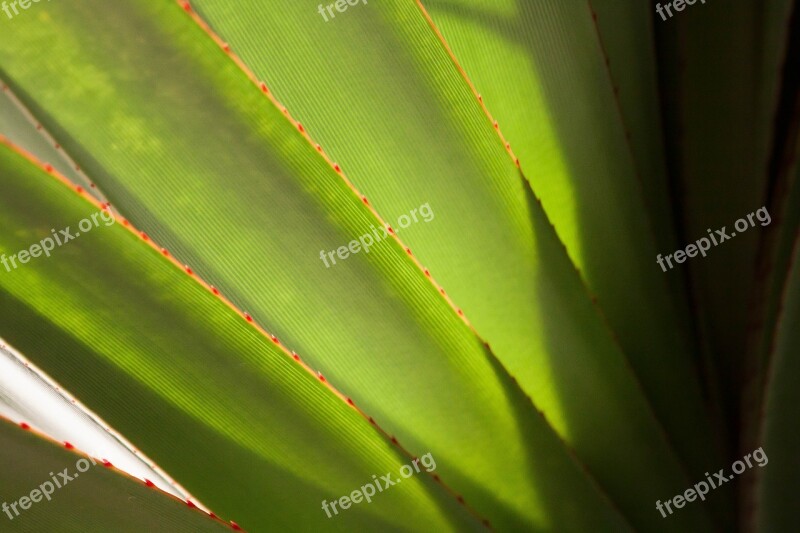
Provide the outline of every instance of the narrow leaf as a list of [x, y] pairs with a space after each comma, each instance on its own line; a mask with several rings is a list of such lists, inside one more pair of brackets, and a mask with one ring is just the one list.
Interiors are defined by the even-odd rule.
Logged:
[[[411, 459], [325, 382], [196, 279], [181, 270], [120, 221], [114, 223], [85, 193], [77, 194], [5, 146], [0, 146], [0, 252], [8, 267], [0, 269], [0, 332], [9, 340], [183, 484], [206, 505], [250, 530], [270, 526], [282, 529], [331, 527], [341, 529], [425, 527], [444, 530], [480, 528], [480, 523], [424, 469], [370, 504], [357, 505], [329, 519], [321, 504], [349, 494], [382, 474], [397, 474]], [[25, 258], [18, 252], [54, 237], [51, 228], [63, 229], [76, 237], [53, 248], [51, 255]], [[435, 473], [446, 479], [443, 464]]]
[[0, 502], [3, 502], [0, 523], [3, 531], [57, 531], [67, 533], [164, 531], [193, 533], [231, 531], [230, 527], [200, 510], [189, 508], [186, 503], [130, 477], [112, 467], [106, 467], [100, 459], [71, 451], [29, 430], [23, 430], [4, 419], [0, 419], [0, 447], [3, 451], [1, 461]]

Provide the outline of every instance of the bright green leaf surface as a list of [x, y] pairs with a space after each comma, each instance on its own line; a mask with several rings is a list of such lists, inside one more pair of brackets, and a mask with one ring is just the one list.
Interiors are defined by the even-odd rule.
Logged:
[[[572, 258], [602, 307], [656, 411], [684, 459], [695, 469], [704, 469], [713, 456], [711, 444], [693, 429], [707, 423], [686, 333], [686, 305], [671, 289], [681, 284], [669, 281], [656, 262], [656, 254], [672, 251], [661, 247], [673, 242], [660, 143], [657, 112], [649, 28], [632, 27], [635, 12], [638, 23], [646, 25], [640, 10], [619, 2], [599, 2], [599, 28], [593, 20], [589, 3], [584, 0], [524, 2], [516, 0], [431, 0], [424, 3], [504, 133]], [[605, 44], [615, 68], [609, 71], [601, 44]], [[617, 102], [612, 83], [619, 85], [621, 97]], [[678, 400], [673, 393], [677, 388], [686, 392]], [[630, 79], [633, 71], [645, 79]], [[631, 141], [626, 139], [626, 125], [631, 133]]]
[[[69, 451], [28, 431], [24, 431], [5, 420], [0, 420], [0, 439], [2, 478], [0, 485], [0, 501], [7, 512], [0, 513], [0, 528], [4, 531], [54, 531], [69, 533], [168, 531], [178, 533], [220, 532], [231, 531], [229, 527], [196, 509], [191, 509], [183, 502], [162, 492], [148, 488], [141, 482], [104, 467], [99, 460], [93, 465], [86, 457]], [[22, 497], [28, 497], [28, 502], [23, 501], [27, 510], [19, 504]], [[66, 481], [59, 473], [68, 468]], [[62, 484], [59, 488], [52, 481], [52, 477]], [[49, 494], [45, 498], [42, 489]]]
[[[389, 220], [397, 220], [411, 206], [429, 201], [442, 222], [404, 232], [403, 237], [469, 316], [503, 362], [618, 502], [630, 498], [623, 472], [638, 476], [626, 452], [608, 447], [602, 452], [590, 438], [601, 427], [631, 428], [640, 423], [649, 429], [633, 430], [631, 437], [657, 441], [641, 401], [621, 398], [640, 398], [618, 351], [606, 335], [549, 224], [512, 167], [480, 109], [433, 32], [412, 3], [371, 5], [369, 9], [349, 11], [327, 22], [304, 1], [292, 6], [290, 16], [261, 9], [257, 2], [200, 1], [193, 3], [207, 20], [309, 130]], [[676, 369], [675, 361], [686, 363], [687, 349], [675, 350], [674, 331], [659, 329], [656, 343], [635, 325], [632, 329], [656, 356], [648, 352], [646, 390], [653, 390], [670, 429], [679, 428], [680, 449], [705, 467], [710, 454], [708, 442], [690, 433], [704, 420], [699, 395], [685, 394], [677, 406], [670, 385], [696, 393], [690, 368]], [[566, 392], [578, 387], [617, 397], [612, 408]], [[508, 220], [508, 212], [531, 211], [533, 234]], [[497, 74], [497, 57], [505, 57], [493, 50], [484, 56], [494, 78]], [[544, 128], [535, 137], [544, 144], [556, 142], [555, 132]], [[325, 55], [317, 54], [310, 41], [324, 40]], [[626, 299], [643, 297], [626, 282]], [[514, 100], [508, 109], [524, 115], [526, 108]], [[311, 36], [296, 30], [306, 26], [322, 28]], [[479, 139], [468, 152], [462, 151], [465, 139]], [[519, 89], [509, 82], [501, 90], [518, 95]], [[497, 188], [502, 188], [506, 197], [493, 201]], [[540, 124], [526, 114], [520, 122]], [[347, 106], [330, 106], [331, 101], [347, 102]], [[355, 56], [347, 50], [371, 50]], [[307, 68], [297, 69], [299, 56]], [[403, 129], [381, 127], [389, 122]], [[503, 237], [519, 234], [515, 242]], [[518, 64], [508, 68], [516, 75]], [[647, 447], [663, 450], [662, 444]]]
[[[549, 477], [518, 466], [555, 452], [535, 416], [507, 378], [397, 245], [386, 241], [326, 268], [318, 255], [371, 231], [376, 220], [315, 151], [206, 36], [170, 2], [109, 8], [104, 4], [56, 8], [60, 32], [41, 21], [17, 35], [32, 48], [53, 46], [82, 65], [64, 73], [58, 64], [35, 53], [3, 58], [13, 78], [76, 139], [64, 142], [73, 152], [93, 154], [84, 165], [120, 209], [259, 320], [344, 390], [415, 453], [433, 452], [443, 462], [443, 475], [494, 523], [512, 523], [521, 516], [540, 524], [561, 515], [551, 509]], [[414, 70], [430, 53], [440, 59], [444, 52], [414, 5], [390, 5], [369, 16], [377, 22], [406, 21], [377, 32], [399, 44], [420, 41], [396, 56], [400, 74], [415, 83], [419, 96], [414, 105], [426, 105], [425, 120], [453, 142], [429, 161], [431, 168], [462, 179], [464, 191], [435, 180], [419, 192], [418, 181], [394, 183], [407, 212], [429, 199], [435, 218], [401, 231], [403, 239], [435, 231], [435, 239], [414, 239], [414, 253], [432, 258], [452, 256], [441, 270], [445, 287], [460, 287], [455, 301], [470, 300], [474, 310], [498, 309], [491, 318], [499, 337], [490, 339], [506, 363], [619, 504], [642, 523], [653, 519], [652, 501], [686, 484], [637, 388], [547, 222], [474, 101], [458, 98], [453, 108], [436, 104], [452, 91], [465, 95], [463, 82], [455, 71]], [[110, 53], [128, 34], [139, 46], [123, 55]], [[474, 292], [466, 282], [486, 276], [487, 257], [500, 263]], [[703, 521], [698, 507], [681, 517], [688, 522]], [[292, 61], [292, 70], [299, 75], [315, 69]], [[419, 127], [422, 119], [415, 111], [404, 127]], [[391, 195], [386, 188], [384, 196], [369, 193], [377, 207]], [[40, 90], [34, 80], [44, 76], [55, 81]], [[237, 9], [256, 15], [251, 5], [239, 2]], [[596, 440], [603, 431], [616, 439]], [[413, 135], [393, 141], [401, 147]], [[682, 527], [678, 520], [661, 527]], [[59, 70], [59, 80], [45, 73]], [[484, 250], [468, 240], [487, 244]]]
[[[633, 152], [637, 171], [659, 247], [663, 249], [675, 248], [674, 225], [664, 157], [663, 130], [659, 107], [660, 103], [656, 69], [658, 65], [653, 42], [654, 7], [647, 2], [622, 2], [615, 0], [591, 0], [587, 2], [596, 15], [595, 21], [602, 47], [608, 61], [607, 65], [625, 126], [630, 135], [628, 141]], [[661, 23], [660, 17], [654, 23]]]
[[[79, 226], [98, 209], [3, 145], [0, 152], [0, 253], [17, 256], [17, 268], [0, 268], [0, 334], [111, 424], [211, 509], [251, 530], [327, 527], [335, 530], [424, 528], [451, 530], [477, 528], [481, 525], [428, 475], [415, 475], [367, 505], [356, 505], [329, 520], [320, 503], [347, 495], [372, 480], [372, 475], [397, 474], [401, 465], [410, 461], [364, 418], [232, 309], [118, 223], [107, 227], [105, 219], [87, 233]], [[53, 250], [51, 257], [40, 256], [20, 265], [18, 252], [51, 235], [51, 228], [68, 228], [78, 237]], [[551, 437], [547, 458], [562, 458], [552, 477], [572, 474], [580, 488], [578, 473]], [[592, 492], [577, 500], [592, 507]], [[440, 463], [444, 457], [432, 455]]]

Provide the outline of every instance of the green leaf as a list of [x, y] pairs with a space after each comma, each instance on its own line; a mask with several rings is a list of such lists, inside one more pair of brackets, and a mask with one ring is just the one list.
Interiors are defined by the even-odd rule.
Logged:
[[[381, 475], [398, 472], [410, 460], [337, 393], [234, 310], [119, 223], [107, 225], [111, 218], [98, 216], [98, 208], [4, 146], [0, 146], [0, 250], [9, 266], [0, 270], [0, 330], [3, 336], [128, 438], [211, 509], [240, 523], [246, 529], [270, 526], [282, 529], [324, 527], [343, 529], [427, 527], [446, 530], [480, 528], [480, 524], [428, 474], [415, 475], [368, 505], [354, 506], [329, 520], [320, 503], [347, 495]], [[23, 265], [18, 252], [53, 235], [50, 228], [70, 228], [69, 233], [80, 236]], [[550, 449], [542, 454], [559, 462], [552, 476], [573, 474], [572, 488], [584, 488], [585, 502], [591, 507], [594, 495], [550, 436]], [[88, 231], [82, 229], [93, 215], [102, 223]], [[444, 464], [435, 469], [446, 481]]]
[[56, 143], [52, 137], [36, 119], [33, 113], [27, 109], [4, 80], [0, 78], [0, 87], [3, 91], [0, 95], [0, 134], [11, 140], [16, 145], [35, 155], [39, 160], [49, 163], [59, 172], [75, 183], [88, 186], [85, 177], [75, 167], [60, 147], [56, 149]]
[[[774, 111], [772, 137], [766, 135], [764, 141], [773, 143], [769, 169], [767, 197], [770, 212], [775, 222], [766, 227], [762, 236], [757, 274], [757, 288], [763, 295], [763, 309], [756, 309], [757, 322], [749, 334], [755, 342], [755, 350], [750, 354], [755, 360], [755, 382], [760, 386], [763, 375], [763, 365], [769, 354], [784, 284], [791, 260], [796, 231], [800, 225], [800, 165], [797, 160], [800, 155], [800, 137], [797, 126], [800, 121], [800, 82], [792, 69], [800, 55], [800, 38], [796, 38], [786, 46], [788, 28], [800, 21], [800, 5], [791, 12], [792, 3], [775, 0], [768, 3], [763, 25], [766, 43], [763, 53], [761, 99], [768, 111]], [[783, 77], [786, 77], [779, 99], [776, 95], [778, 82]]]
[[[326, 268], [318, 255], [372, 231], [378, 220], [300, 133], [225, 54], [171, 4], [136, 3], [113, 11], [100, 2], [82, 7], [56, 5], [59, 28], [32, 27], [17, 35], [30, 51], [47, 45], [82, 65], [62, 74], [58, 60], [43, 60], [36, 54], [5, 54], [8, 72], [60, 126], [81, 141], [64, 141], [73, 153], [91, 154], [84, 165], [121, 211], [223, 292], [347, 392], [415, 454], [430, 450], [442, 463], [442, 475], [496, 525], [575, 519], [554, 502], [548, 476], [518, 466], [556, 455], [559, 447], [502, 369], [398, 244], [390, 239]], [[414, 239], [413, 250], [418, 257], [443, 258], [444, 287], [458, 286], [457, 301], [469, 300], [476, 314], [482, 310], [498, 336], [489, 338], [506, 364], [619, 504], [642, 524], [658, 516], [651, 509], [656, 498], [683, 490], [686, 482], [630, 373], [539, 207], [452, 65], [438, 81], [438, 66], [447, 56], [415, 5], [396, 3], [368, 16], [383, 23], [371, 35], [394, 35], [399, 44], [420, 40], [392, 56], [407, 66], [398, 75], [419, 84], [420, 98], [415, 104], [428, 106], [454, 154], [452, 159], [437, 155], [433, 168], [474, 187], [472, 194], [428, 179], [433, 219], [402, 230], [403, 239], [432, 232], [435, 238]], [[406, 212], [426, 202], [414, 187], [400, 187]], [[148, 37], [126, 54], [111, 53], [127, 34]], [[470, 287], [489, 266], [485, 258], [503, 258], [475, 292]], [[605, 431], [631, 443], [628, 449], [594, 437]], [[690, 524], [704, 523], [700, 507], [681, 516]], [[239, 2], [243, 21], [264, 10]], [[430, 52], [439, 60], [416, 74], [415, 69]], [[464, 255], [450, 258], [441, 250], [464, 245]], [[384, 196], [368, 195], [383, 212], [382, 198], [395, 198], [387, 188]], [[81, 95], [66, 89], [82, 84], [95, 89]], [[315, 71], [292, 60], [295, 75]], [[98, 80], [81, 78], [80, 71], [104, 73]], [[40, 90], [33, 79], [54, 80]], [[150, 95], [146, 89], [157, 82], [160, 92]], [[283, 12], [280, 19], [303, 22]], [[163, 186], [165, 172], [170, 174], [170, 187]], [[431, 145], [430, 135], [417, 142]], [[580, 386], [586, 396], [570, 392]], [[664, 527], [682, 527], [679, 520]]]
[[789, 37], [792, 26], [792, 9], [798, 9], [794, 0], [767, 0], [761, 3], [757, 12], [757, 38], [760, 44], [757, 57], [758, 83], [757, 119], [755, 124], [757, 147], [757, 161], [762, 171], [766, 168], [771, 150], [779, 146], [782, 139], [773, 136], [775, 122], [780, 118], [777, 114], [780, 100], [781, 85], [784, 81], [785, 68], [792, 69], [792, 64], [786, 65]]
[[229, 527], [198, 509], [190, 509], [185, 503], [170, 495], [148, 487], [142, 483], [112, 468], [106, 468], [102, 462], [85, 455], [69, 451], [30, 431], [25, 431], [0, 418], [0, 447], [3, 451], [1, 467], [0, 501], [3, 505], [0, 522], [5, 531], [57, 531], [65, 533], [165, 531], [180, 532], [231, 531]]
[[[759, 363], [758, 376], [763, 376], [764, 362], [769, 358], [783, 294], [784, 287], [791, 264], [794, 247], [795, 237], [800, 226], [800, 165], [795, 165], [790, 171], [784, 184], [787, 190], [777, 202], [780, 206], [781, 218], [775, 222], [780, 225], [774, 229], [772, 248], [767, 250], [771, 270], [766, 280], [765, 291], [764, 317], [761, 326], [762, 335], [758, 339], [759, 343], [755, 356]], [[798, 143], [798, 153], [800, 153], [800, 143]]]
[[800, 434], [795, 430], [800, 412], [800, 391], [796, 382], [800, 369], [800, 264], [800, 233], [796, 233], [793, 256], [789, 274], [782, 292], [782, 309], [773, 340], [769, 363], [759, 444], [769, 459], [769, 464], [755, 472], [755, 506], [745, 518], [755, 523], [759, 531], [790, 531], [800, 529], [800, 515], [798, 515], [795, 495], [800, 488], [800, 461], [796, 450], [800, 447]]
[[[781, 160], [787, 163], [781, 170], [773, 186], [772, 199], [770, 210], [773, 223], [766, 227], [760, 243], [760, 254], [757, 272], [757, 295], [752, 310], [751, 327], [749, 334], [749, 350], [745, 375], [746, 379], [742, 403], [743, 407], [742, 442], [745, 447], [752, 448], [758, 443], [768, 372], [775, 345], [775, 336], [784, 303], [786, 286], [791, 272], [795, 244], [800, 226], [800, 167], [796, 158], [800, 152], [800, 138], [795, 137], [792, 142], [787, 144], [788, 153], [781, 154]], [[796, 101], [800, 112], [800, 94]]]
[[602, 50], [606, 58], [610, 79], [613, 84], [623, 126], [628, 134], [628, 142], [633, 154], [640, 183], [659, 249], [674, 249], [676, 245], [670, 191], [668, 186], [664, 148], [663, 126], [660, 115], [660, 100], [657, 73], [658, 63], [655, 52], [653, 21], [654, 7], [648, 2], [621, 2], [614, 0], [592, 0], [587, 3], [595, 14], [595, 20]]
[[148, 479], [162, 490], [186, 500], [192, 496], [109, 425], [29, 360], [0, 338], [0, 416], [20, 424], [24, 423], [60, 442], [69, 442], [77, 448], [83, 450], [91, 450], [94, 455], [110, 461], [118, 468], [139, 479]]
[[[672, 242], [660, 138], [652, 133], [658, 123], [652, 65], [640, 71], [638, 66], [652, 62], [648, 28], [633, 27], [632, 16], [645, 8], [600, 1], [598, 23], [594, 23], [589, 2], [560, 0], [535, 2], [470, 0], [433, 0], [424, 2], [449, 45], [504, 132], [571, 257], [599, 302], [656, 412], [684, 460], [694, 469], [703, 469], [715, 455], [711, 442], [694, 432], [697, 426], [707, 424], [687, 333], [686, 306], [674, 284], [655, 262], [657, 254], [672, 251], [659, 248]], [[615, 69], [606, 67], [605, 45]], [[686, 392], [679, 399], [673, 394], [677, 388]], [[645, 80], [631, 80], [633, 70]], [[615, 96], [614, 84], [618, 84], [621, 100]], [[626, 140], [626, 125], [632, 136]], [[636, 51], [627, 51], [634, 42]]]
[[[701, 331], [711, 343], [723, 393], [729, 407], [736, 406], [735, 394], [740, 387], [747, 320], [748, 298], [751, 293], [759, 232], [751, 230], [741, 234], [732, 229], [736, 220], [753, 212], [765, 204], [766, 169], [759, 159], [758, 120], [758, 51], [760, 44], [757, 40], [759, 2], [748, 0], [734, 3], [709, 2], [690, 7], [668, 21], [670, 31], [676, 31], [681, 44], [680, 97], [679, 108], [666, 110], [677, 115], [682, 128], [679, 157], [679, 171], [684, 199], [684, 246], [725, 226], [729, 235], [736, 232], [733, 240], [712, 248], [705, 259], [694, 258], [688, 265], [697, 304]], [[739, 423], [731, 417], [728, 426], [733, 427]]]
[[[576, 442], [567, 427], [591, 424], [572, 408], [579, 408], [563, 392], [575, 377], [551, 367], [576, 365], [572, 357], [584, 364], [590, 358], [618, 360], [610, 370], [589, 371], [591, 381], [620, 382], [627, 370], [585, 304], [586, 296], [544, 217], [533, 215], [534, 243], [523, 232], [523, 243], [503, 241], [501, 236], [521, 234], [504, 213], [539, 209], [509, 164], [487, 177], [475, 170], [505, 159], [475, 101], [413, 6], [354, 9], [324, 23], [306, 4], [298, 3], [288, 17], [259, 8], [257, 3], [202, 0], [193, 3], [225, 41], [292, 111], [335, 160], [343, 163], [350, 177], [388, 220], [398, 220], [409, 207], [428, 200], [440, 210], [439, 217], [451, 225], [409, 230], [403, 237], [471, 318], [502, 361], [584, 459], [584, 445]], [[694, 381], [690, 369], [674, 370], [674, 333], [662, 327], [659, 333], [664, 343], [647, 340], [649, 350], [664, 350], [663, 360], [647, 354], [649, 366], [658, 359], [659, 367], [649, 369], [646, 391], [654, 386], [669, 427], [680, 426], [681, 439], [698, 444], [699, 454], [684, 442], [684, 452], [707, 458], [711, 452], [691, 432], [703, 419], [699, 395], [686, 394], [679, 409], [664, 375], [687, 376], [673, 383], [683, 389]], [[527, 109], [528, 102], [542, 99], [525, 92], [523, 96], [506, 100], [509, 119], [528, 128], [541, 127], [532, 143], [548, 154], [556, 149], [547, 147], [558, 139], [537, 109]], [[480, 43], [488, 78], [496, 79], [499, 57], [509, 57]], [[298, 27], [321, 26], [314, 38], [323, 40], [324, 57], [306, 45], [307, 36]], [[442, 100], [453, 117], [432, 131], [429, 118], [442, 116]], [[496, 93], [521, 94], [513, 84], [493, 84]], [[476, 145], [468, 152], [460, 152], [464, 139], [485, 139], [485, 145]], [[562, 339], [587, 339], [582, 350]], [[530, 342], [530, 336], [554, 339], [538, 346]], [[639, 296], [626, 279], [626, 298]], [[560, 315], [559, 334], [547, 317]], [[375, 127], [385, 123], [404, 125], [401, 130]], [[538, 79], [520, 85], [538, 92]], [[516, 62], [505, 66], [515, 77], [520, 70]], [[619, 396], [625, 396], [631, 385], [615, 387]], [[489, 202], [501, 188], [507, 197]], [[370, 54], [354, 55], [347, 50], [371, 50]], [[330, 101], [347, 101], [347, 106], [330, 106]], [[583, 416], [592, 407], [580, 402]], [[405, 169], [398, 187], [397, 168]], [[366, 96], [375, 93], [391, 96], [377, 99]], [[388, 43], [375, 36], [394, 36]], [[582, 351], [603, 351], [603, 357]], [[550, 382], [564, 383], [553, 391]], [[453, 182], [463, 183], [465, 187], [451, 188]], [[353, 125], [352, 116], [365, 118]], [[408, 58], [397, 53], [408, 48]], [[364, 31], [352, 32], [353, 25]]]

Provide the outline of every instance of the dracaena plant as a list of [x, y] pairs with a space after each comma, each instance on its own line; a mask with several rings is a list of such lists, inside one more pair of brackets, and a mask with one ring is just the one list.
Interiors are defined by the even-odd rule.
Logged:
[[380, 0], [364, 1], [164, 0], [3, 1], [0, 19], [0, 345], [1, 530], [26, 531], [384, 530], [631, 531], [796, 530], [798, 365], [800, 278], [796, 246], [800, 197], [796, 183], [799, 9], [794, 0], [670, 3], [669, 17], [646, 3], [609, 0]]

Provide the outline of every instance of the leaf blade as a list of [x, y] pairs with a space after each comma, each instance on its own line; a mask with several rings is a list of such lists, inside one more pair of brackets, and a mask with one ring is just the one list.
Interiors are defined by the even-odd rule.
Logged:
[[[234, 516], [245, 527], [262, 524], [297, 525], [297, 516], [305, 516], [306, 524], [331, 525], [319, 502], [352, 492], [376, 473], [399, 471], [402, 454], [359, 413], [276, 344], [229, 307], [118, 223], [81, 236], [50, 258], [40, 258], [0, 276], [4, 305], [0, 312], [3, 334], [38, 363], [183, 483], [193, 494], [218, 512]], [[90, 204], [4, 146], [0, 150], [0, 166], [9, 178], [1, 182], [3, 209], [0, 247], [5, 253], [23, 248], [32, 236], [89, 217], [97, 204]], [[429, 476], [417, 476], [375, 505], [351, 510], [333, 525], [337, 528], [376, 526], [397, 527], [416, 521], [445, 529], [476, 526], [480, 524]], [[243, 499], [242, 494], [261, 494], [264, 500]], [[225, 482], [235, 475], [236, 483]]]
[[[12, 521], [7, 526], [29, 531], [55, 530], [67, 532], [96, 531], [113, 531], [169, 530], [179, 532], [230, 531], [228, 526], [198, 510], [189, 508], [175, 497], [150, 488], [118, 471], [107, 470], [98, 460], [96, 466], [92, 465], [88, 456], [71, 452], [42, 437], [14, 426], [5, 419], [0, 419], [0, 444], [3, 448], [3, 482], [0, 488], [0, 500], [13, 504], [2, 518]], [[38, 501], [28, 496], [27, 509], [18, 504], [20, 498], [38, 489]], [[69, 469], [66, 480], [51, 473], [66, 471], [65, 467]], [[51, 477], [60, 481], [58, 486], [54, 486]], [[47, 497], [42, 494], [45, 490], [52, 491]]]

